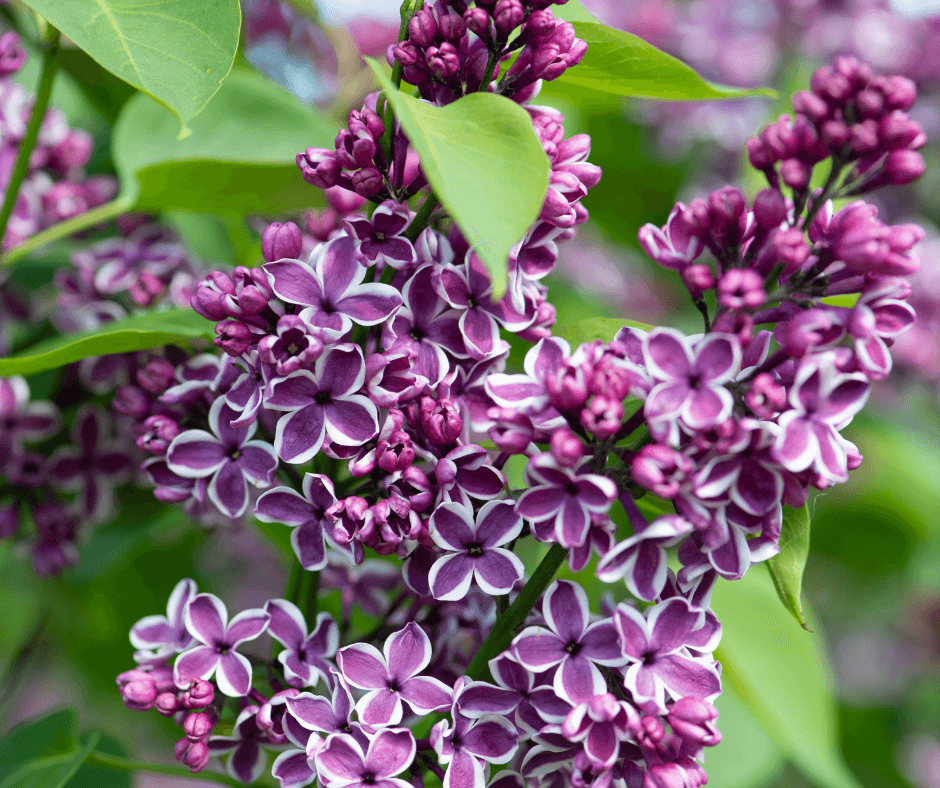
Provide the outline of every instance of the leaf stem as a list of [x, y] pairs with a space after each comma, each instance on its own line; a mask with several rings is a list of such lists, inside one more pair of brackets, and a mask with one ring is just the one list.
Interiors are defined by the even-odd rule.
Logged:
[[60, 31], [49, 24], [47, 41], [43, 51], [42, 66], [38, 88], [30, 119], [24, 136], [21, 142], [7, 188], [0, 214], [0, 242], [5, 236], [8, 223], [13, 213], [21, 186], [28, 172], [31, 155], [38, 139], [39, 134], [49, 103], [55, 75], [58, 67], [58, 58], [60, 38]]
[[427, 199], [419, 210], [404, 234], [407, 239], [414, 243], [420, 233], [427, 225], [431, 216], [440, 201], [432, 190]]
[[488, 662], [509, 646], [518, 629], [523, 623], [538, 599], [549, 585], [567, 556], [567, 550], [559, 544], [553, 544], [517, 597], [505, 612], [497, 618], [488, 637], [476, 654], [465, 674], [474, 680], [484, 679], [488, 674]]
[[244, 788], [242, 783], [226, 774], [213, 772], [191, 772], [188, 768], [162, 764], [153, 764], [108, 754], [98, 751], [92, 751], [85, 760], [84, 764], [110, 769], [125, 771], [141, 771], [156, 774], [163, 774], [182, 778], [198, 780], [231, 786], [235, 788]]

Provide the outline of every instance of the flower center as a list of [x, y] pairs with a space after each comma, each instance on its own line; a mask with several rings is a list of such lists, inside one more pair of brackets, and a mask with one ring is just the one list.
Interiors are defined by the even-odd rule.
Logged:
[[236, 461], [241, 457], [240, 446], [231, 446], [227, 452], [227, 456], [233, 461]]
[[574, 657], [578, 655], [582, 648], [581, 644], [575, 641], [571, 641], [566, 645], [564, 650]]
[[318, 404], [322, 406], [331, 403], [331, 396], [329, 391], [322, 391], [315, 394], [314, 401]]
[[362, 784], [369, 785], [375, 784], [375, 777], [374, 773], [370, 772], [365, 772], [362, 776], [361, 780]]
[[651, 652], [647, 652], [642, 655], [642, 663], [645, 665], [652, 665], [655, 661], [655, 654]]
[[467, 545], [467, 554], [471, 557], [483, 557], [484, 551], [482, 543], [473, 543]]
[[378, 231], [373, 232], [373, 240], [380, 243], [386, 241], [386, 236], [384, 232]]

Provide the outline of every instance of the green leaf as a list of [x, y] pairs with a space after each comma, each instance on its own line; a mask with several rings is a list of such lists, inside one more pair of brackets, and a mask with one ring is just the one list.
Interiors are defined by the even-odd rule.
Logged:
[[307, 208], [323, 199], [320, 191], [304, 182], [295, 163], [296, 154], [310, 146], [332, 146], [335, 130], [333, 124], [285, 90], [250, 70], [237, 70], [230, 75], [209, 107], [192, 122], [192, 134], [183, 140], [176, 139], [173, 117], [145, 96], [137, 96], [127, 104], [115, 127], [113, 156], [122, 184], [122, 200], [140, 210], [177, 209], [220, 214], [276, 213]]
[[785, 764], [782, 753], [747, 709], [744, 703], [727, 684], [715, 704], [719, 711], [718, 726], [722, 734], [722, 740], [717, 746], [708, 748], [704, 761], [710, 784], [724, 788], [756, 788], [766, 783], [780, 772]]
[[209, 103], [232, 68], [239, 41], [241, 14], [239, 0], [162, 0], [158, 3], [129, 0], [25, 0], [29, 5], [105, 68], [135, 87], [151, 96], [173, 112], [181, 125], [180, 137], [188, 133], [187, 124]]
[[804, 568], [809, 554], [811, 516], [807, 505], [799, 509], [783, 507], [783, 523], [779, 541], [780, 553], [770, 559], [766, 563], [779, 597], [786, 608], [805, 629], [809, 629], [802, 605], [801, 592]]
[[553, 335], [565, 339], [574, 348], [581, 344], [596, 341], [611, 342], [621, 328], [630, 327], [645, 331], [651, 331], [654, 326], [636, 321], [613, 318], [591, 318], [551, 329]]
[[755, 96], [776, 97], [776, 92], [766, 89], [741, 89], [707, 82], [687, 65], [632, 34], [592, 22], [575, 21], [574, 25], [577, 36], [587, 42], [588, 48], [583, 60], [577, 67], [566, 70], [559, 80], [571, 84], [618, 95], [673, 100], [706, 100]]
[[821, 788], [861, 788], [843, 760], [839, 749], [835, 703], [832, 693], [832, 680], [819, 636], [804, 634], [795, 637], [789, 615], [780, 605], [771, 581], [765, 572], [751, 571], [740, 581], [716, 583], [711, 603], [722, 625], [722, 640], [715, 657], [722, 663], [722, 682], [731, 686], [750, 713], [789, 760]]
[[67, 783], [96, 744], [100, 735], [92, 732], [78, 740], [75, 712], [71, 710], [60, 710], [33, 722], [28, 722], [13, 729], [0, 740], [0, 788], [59, 788]]
[[[121, 771], [83, 763], [68, 783], [68, 788], [131, 788], [132, 774], [128, 771]], [[118, 756], [127, 756], [126, 752], [119, 743], [110, 737], [103, 734], [95, 747], [95, 752]]]
[[501, 297], [506, 287], [508, 254], [539, 216], [548, 187], [549, 162], [533, 129], [531, 119], [524, 109], [510, 99], [487, 93], [470, 94], [444, 107], [430, 105], [395, 89], [380, 66], [367, 58], [413, 146], [419, 154], [422, 168], [437, 197], [457, 223], [490, 272], [494, 285], [494, 297]]
[[80, 334], [65, 335], [41, 342], [13, 357], [0, 359], [0, 376], [15, 375], [29, 375], [49, 369], [60, 367], [87, 357], [144, 350], [165, 345], [186, 343], [195, 338], [211, 339], [213, 335], [212, 324], [192, 310], [175, 309], [170, 311], [148, 313], [107, 324], [96, 330]]

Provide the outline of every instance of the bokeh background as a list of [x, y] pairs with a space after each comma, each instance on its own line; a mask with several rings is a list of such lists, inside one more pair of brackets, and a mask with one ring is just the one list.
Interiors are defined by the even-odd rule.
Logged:
[[[919, 324], [895, 345], [895, 370], [847, 432], [866, 458], [849, 483], [815, 497], [811, 552], [803, 596], [813, 612], [813, 634], [789, 621], [781, 648], [822, 649], [835, 714], [832, 723], [841, 752], [854, 778], [865, 788], [940, 788], [940, 144], [940, 3], [903, 0], [581, 0], [585, 10], [687, 61], [708, 79], [736, 86], [770, 86], [781, 92], [779, 101], [758, 98], [703, 104], [644, 102], [546, 85], [539, 100], [565, 112], [567, 133], [588, 132], [594, 140], [591, 161], [603, 167], [604, 179], [584, 202], [593, 220], [565, 247], [550, 289], [560, 325], [595, 316], [620, 317], [694, 330], [698, 322], [669, 273], [658, 270], [639, 251], [636, 232], [644, 222], [663, 223], [672, 205], [731, 182], [756, 193], [762, 183], [745, 165], [744, 141], [786, 108], [788, 95], [806, 84], [813, 69], [835, 54], [853, 53], [883, 72], [904, 74], [917, 81], [922, 97], [912, 113], [928, 132], [927, 173], [915, 186], [873, 196], [890, 221], [916, 221], [927, 228], [913, 299]], [[277, 551], [254, 530], [216, 532], [196, 528], [179, 512], [158, 507], [147, 491], [139, 491], [115, 522], [98, 528], [82, 551], [82, 563], [58, 579], [36, 579], [23, 559], [0, 541], [0, 687], [0, 729], [60, 704], [77, 705], [84, 725], [100, 727], [129, 753], [165, 760], [177, 729], [155, 715], [133, 714], [122, 706], [113, 678], [132, 664], [127, 629], [140, 617], [162, 610], [171, 588], [185, 575], [242, 609], [282, 594], [286, 570]], [[320, 1], [244, 0], [243, 59], [324, 112], [340, 120], [374, 87], [359, 54], [381, 57], [398, 32], [397, 3], [375, 0]], [[731, 694], [719, 703], [724, 743], [708, 755], [709, 784], [721, 788], [833, 786], [807, 767], [818, 744], [795, 729], [789, 750]], [[110, 95], [102, 107], [92, 107], [66, 79], [54, 98], [72, 125], [91, 131], [97, 147], [88, 172], [108, 172], [108, 122], [131, 93]], [[779, 688], [781, 702], [799, 709], [802, 675], [786, 658], [766, 666], [761, 679]], [[232, 263], [238, 252], [231, 244], [187, 231], [186, 215], [170, 217], [208, 264]], [[183, 786], [189, 781], [143, 776], [140, 786]]]

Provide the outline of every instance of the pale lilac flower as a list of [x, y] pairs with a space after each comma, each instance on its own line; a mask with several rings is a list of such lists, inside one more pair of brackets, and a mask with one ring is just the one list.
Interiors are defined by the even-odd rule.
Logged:
[[703, 611], [692, 607], [684, 598], [672, 597], [650, 608], [647, 616], [625, 603], [618, 605], [614, 615], [614, 622], [620, 637], [620, 644], [624, 655], [630, 664], [625, 673], [625, 683], [638, 704], [645, 709], [647, 705], [656, 713], [666, 713], [666, 692], [673, 699], [692, 696], [708, 699], [716, 697], [721, 690], [721, 682], [714, 663], [704, 658], [693, 657], [686, 647], [689, 636], [702, 625]]
[[382, 267], [386, 265], [399, 270], [415, 264], [417, 257], [415, 249], [411, 241], [401, 235], [411, 221], [410, 213], [406, 205], [389, 200], [384, 202], [375, 209], [370, 219], [364, 216], [354, 214], [344, 219], [344, 226], [349, 234], [357, 240], [356, 249], [356, 256], [367, 265]]
[[186, 650], [192, 646], [195, 638], [187, 631], [184, 620], [184, 612], [189, 602], [197, 593], [197, 586], [193, 580], [187, 578], [180, 581], [175, 587], [169, 598], [166, 616], [158, 615], [146, 616], [133, 625], [130, 631], [130, 639], [133, 646], [139, 650], [135, 655], [135, 660], [140, 663], [163, 662], [169, 656]]
[[258, 726], [257, 715], [260, 708], [256, 705], [249, 705], [242, 709], [238, 716], [231, 736], [212, 736], [208, 741], [209, 752], [213, 755], [231, 754], [226, 764], [226, 771], [236, 779], [246, 784], [250, 784], [258, 780], [264, 770], [266, 763], [262, 743], [269, 743], [264, 731]]
[[395, 776], [410, 766], [416, 754], [416, 743], [410, 729], [383, 729], [376, 734], [365, 751], [353, 736], [346, 734], [335, 734], [329, 737], [315, 756], [316, 768], [321, 780], [333, 788], [412, 788], [411, 783]]
[[429, 581], [432, 595], [439, 600], [459, 600], [466, 596], [473, 578], [488, 595], [503, 595], [509, 593], [524, 575], [524, 567], [520, 559], [507, 549], [500, 547], [516, 538], [522, 530], [522, 520], [509, 501], [490, 501], [482, 507], [474, 521], [472, 509], [454, 503], [440, 504], [430, 519], [431, 535], [437, 545], [448, 552], [436, 561], [430, 572]]
[[343, 648], [337, 654], [337, 662], [341, 673], [351, 685], [370, 691], [355, 705], [360, 719], [365, 725], [375, 726], [396, 725], [403, 717], [403, 700], [420, 715], [444, 709], [451, 704], [451, 689], [437, 679], [417, 675], [430, 664], [432, 649], [429, 638], [415, 622], [409, 622], [403, 629], [389, 636], [385, 643], [383, 653], [370, 644], [358, 643]]
[[306, 307], [299, 315], [313, 328], [321, 329], [324, 337], [336, 342], [349, 331], [353, 322], [362, 325], [373, 325], [383, 322], [395, 313], [402, 303], [402, 296], [389, 285], [363, 282], [367, 269], [355, 256], [355, 239], [343, 236], [326, 243], [312, 254], [309, 263], [293, 260], [281, 260], [263, 265], [275, 294], [285, 302]]
[[315, 686], [321, 676], [328, 684], [330, 680], [330, 666], [326, 659], [334, 656], [339, 644], [339, 629], [332, 617], [326, 612], [318, 613], [314, 630], [308, 635], [306, 621], [297, 606], [282, 598], [267, 601], [264, 609], [271, 615], [267, 633], [287, 648], [277, 656], [284, 668], [285, 677], [291, 686]]
[[256, 504], [254, 514], [261, 522], [277, 522], [293, 527], [291, 534], [291, 543], [302, 568], [311, 572], [323, 569], [328, 561], [324, 541], [324, 535], [330, 533], [332, 522], [325, 512], [337, 502], [332, 481], [326, 475], [306, 473], [303, 482], [303, 495], [289, 487], [278, 487], [267, 491], [260, 496]]
[[265, 441], [250, 439], [258, 426], [254, 423], [234, 428], [231, 423], [239, 415], [220, 397], [213, 404], [209, 413], [209, 425], [212, 432], [204, 430], [187, 430], [176, 437], [167, 452], [167, 465], [172, 472], [184, 478], [201, 479], [208, 478], [208, 497], [228, 517], [240, 517], [249, 505], [248, 483], [260, 487], [268, 487], [272, 482], [278, 467], [277, 457], [272, 447]]
[[317, 360], [314, 371], [300, 370], [272, 383], [266, 405], [270, 409], [288, 411], [277, 423], [274, 445], [278, 456], [288, 462], [299, 464], [311, 459], [320, 451], [325, 437], [342, 446], [357, 446], [376, 436], [379, 430], [377, 407], [366, 396], [356, 393], [362, 388], [365, 378], [365, 366], [362, 350], [356, 345], [343, 344], [332, 347]]
[[560, 580], [554, 582], [545, 595], [542, 608], [547, 627], [532, 626], [523, 630], [512, 642], [512, 654], [521, 665], [537, 673], [558, 665], [553, 681], [556, 694], [574, 706], [606, 691], [606, 683], [599, 666], [621, 666], [627, 661], [621, 652], [616, 630], [610, 619], [590, 624], [588, 599], [584, 588], [570, 581]]
[[591, 523], [591, 515], [607, 513], [616, 497], [617, 489], [613, 481], [605, 477], [584, 472], [588, 467], [585, 462], [575, 469], [566, 468], [558, 464], [551, 454], [541, 454], [531, 460], [526, 467], [525, 475], [530, 487], [517, 501], [516, 510], [522, 517], [534, 523], [548, 521], [554, 524], [554, 537], [564, 547], [578, 547], [587, 539]]
[[207, 680], [214, 674], [221, 693], [233, 697], [247, 696], [251, 688], [252, 667], [247, 658], [237, 652], [237, 647], [243, 642], [257, 638], [267, 629], [271, 614], [261, 609], [244, 610], [228, 622], [228, 612], [223, 602], [216, 596], [204, 593], [194, 597], [185, 608], [184, 619], [187, 630], [202, 644], [183, 652], [176, 660], [174, 666], [174, 679], [178, 687], [185, 689], [193, 679]]

